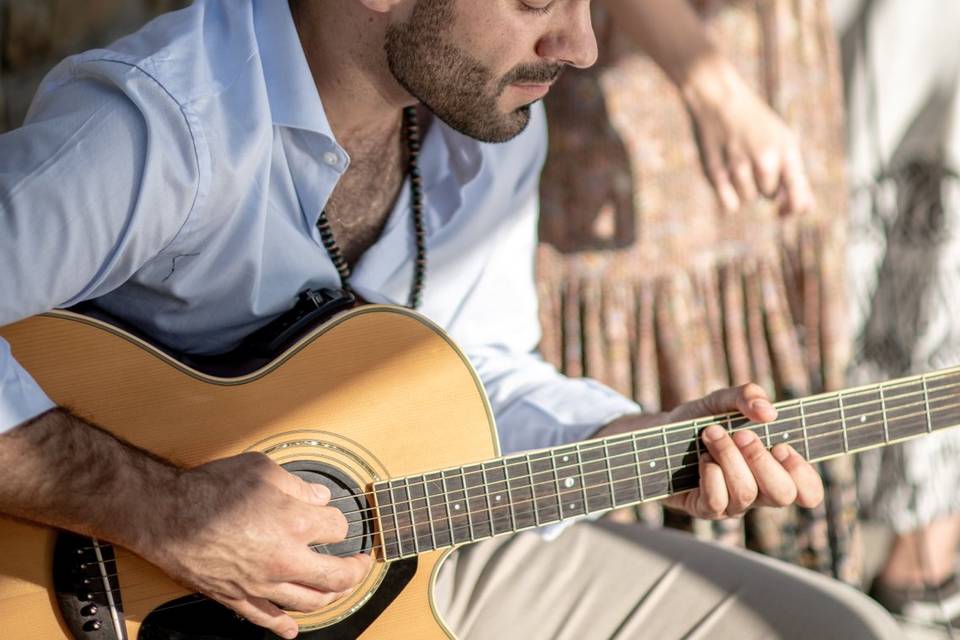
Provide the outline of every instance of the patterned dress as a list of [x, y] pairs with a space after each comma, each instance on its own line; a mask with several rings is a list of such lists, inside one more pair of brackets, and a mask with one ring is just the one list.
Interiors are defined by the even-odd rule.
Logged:
[[[552, 143], [543, 182], [539, 273], [544, 355], [570, 375], [590, 375], [637, 399], [650, 410], [665, 409], [719, 387], [755, 380], [784, 398], [842, 387], [849, 349], [844, 309], [843, 238], [847, 197], [843, 163], [842, 104], [837, 48], [823, 0], [771, 0], [747, 3], [697, 2], [714, 38], [744, 76], [799, 134], [819, 208], [801, 219], [779, 220], [770, 204], [760, 202], [731, 217], [719, 213], [713, 193], [703, 176], [687, 113], [677, 93], [654, 63], [632, 47], [596, 7], [594, 13], [602, 60], [591, 70], [566, 74], [547, 100]], [[744, 522], [692, 523], [667, 513], [668, 523], [739, 543], [855, 583], [859, 578], [855, 491], [850, 458], [821, 465], [829, 499], [816, 510], [755, 510]], [[641, 518], [659, 523], [660, 509], [654, 505], [640, 510]]]

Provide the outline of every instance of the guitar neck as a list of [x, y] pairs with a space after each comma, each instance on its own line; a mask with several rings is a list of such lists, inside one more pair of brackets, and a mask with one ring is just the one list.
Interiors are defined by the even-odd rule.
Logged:
[[739, 413], [706, 417], [660, 427], [381, 482], [374, 485], [384, 559], [392, 560], [590, 514], [659, 499], [695, 488], [699, 482], [700, 433], [707, 425], [719, 423], [730, 431], [751, 430], [769, 447], [787, 442], [811, 462], [891, 444], [960, 425], [960, 367], [878, 384], [777, 403], [778, 419], [766, 424], [752, 423]]

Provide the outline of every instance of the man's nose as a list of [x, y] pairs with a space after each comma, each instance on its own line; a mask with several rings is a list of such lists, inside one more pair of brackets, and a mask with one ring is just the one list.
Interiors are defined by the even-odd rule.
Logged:
[[598, 54], [597, 42], [592, 25], [590, 10], [590, 2], [577, 0], [571, 4], [568, 11], [557, 24], [557, 28], [540, 41], [537, 53], [542, 57], [565, 63], [578, 68], [588, 68], [596, 62]]

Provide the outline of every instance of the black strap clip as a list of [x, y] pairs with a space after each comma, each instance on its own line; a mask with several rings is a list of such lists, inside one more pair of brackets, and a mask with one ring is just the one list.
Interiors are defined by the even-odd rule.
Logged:
[[342, 310], [348, 309], [356, 303], [357, 299], [353, 292], [337, 289], [324, 288], [319, 290], [309, 289], [301, 292], [294, 307], [252, 334], [244, 342], [244, 347], [257, 354], [274, 356], [286, 349], [308, 331]]

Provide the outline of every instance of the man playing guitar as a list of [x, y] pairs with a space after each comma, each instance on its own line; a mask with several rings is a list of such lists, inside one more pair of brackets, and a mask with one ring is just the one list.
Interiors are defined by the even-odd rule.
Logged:
[[[160, 18], [108, 48], [66, 59], [44, 80], [24, 126], [0, 138], [0, 327], [50, 309], [89, 301], [171, 348], [190, 355], [222, 353], [288, 310], [303, 290], [347, 286], [367, 301], [411, 303], [457, 338], [485, 384], [507, 452], [533, 449], [736, 409], [758, 423], [776, 417], [766, 393], [754, 384], [721, 390], [662, 415], [643, 415], [637, 405], [592, 381], [566, 379], [535, 356], [538, 333], [533, 275], [538, 179], [546, 144], [546, 119], [538, 101], [565, 67], [589, 67], [597, 57], [588, 0], [291, 0], [199, 0], [189, 8]], [[0, 340], [0, 512], [102, 538], [131, 549], [179, 581], [279, 635], [294, 638], [298, 627], [285, 610], [312, 612], [348, 593], [370, 570], [367, 555], [339, 558], [308, 550], [307, 542], [334, 543], [346, 535], [346, 521], [322, 487], [305, 483], [259, 454], [243, 454], [186, 470], [126, 444], [51, 402]], [[724, 549], [677, 534], [609, 524], [579, 523], [547, 540], [535, 531], [483, 542], [458, 551], [440, 572], [437, 602], [450, 628], [462, 637], [770, 637], [894, 637], [897, 628], [878, 606], [841, 584], [752, 554]], [[812, 466], [786, 443], [767, 449], [756, 435], [712, 426], [703, 432], [700, 488], [668, 499], [666, 505], [701, 518], [737, 517], [754, 505], [815, 507], [823, 498], [822, 484]]]

